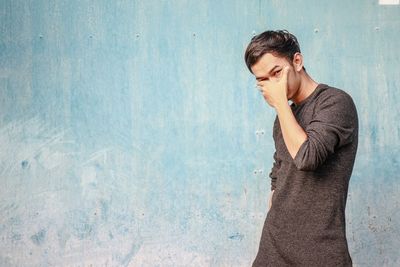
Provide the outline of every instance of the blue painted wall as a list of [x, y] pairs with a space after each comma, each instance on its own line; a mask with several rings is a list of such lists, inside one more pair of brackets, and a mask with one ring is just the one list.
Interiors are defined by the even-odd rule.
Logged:
[[344, 89], [354, 97], [360, 116], [360, 138], [358, 157], [350, 184], [347, 211], [347, 234], [354, 266], [400, 266], [399, 183], [400, 126], [398, 122], [400, 94], [400, 5], [379, 5], [379, 0], [337, 1], [210, 1], [159, 0], [145, 1], [34, 1], [0, 0], [0, 266], [249, 266], [255, 256], [267, 208], [273, 148], [272, 125], [275, 114], [255, 88], [254, 79], [247, 70], [243, 60], [244, 49], [253, 35], [268, 29], [287, 29], [298, 36], [305, 59], [305, 66], [315, 80]]

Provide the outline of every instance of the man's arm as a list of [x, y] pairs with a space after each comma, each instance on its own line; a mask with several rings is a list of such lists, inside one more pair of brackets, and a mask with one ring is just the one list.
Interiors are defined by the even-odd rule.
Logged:
[[341, 90], [331, 91], [320, 97], [317, 104], [314, 117], [304, 130], [301, 127], [297, 122], [288, 103], [287, 96], [287, 76], [288, 70], [286, 66], [280, 79], [276, 81], [261, 81], [257, 83], [264, 97], [271, 106], [275, 108], [280, 121], [281, 129], [285, 144], [292, 158], [297, 169], [303, 171], [310, 171], [314, 170], [324, 162], [328, 156], [334, 152], [336, 147], [341, 147], [351, 142], [357, 133], [358, 125], [358, 118], [356, 108], [351, 96]]
[[299, 170], [306, 171], [314, 170], [324, 162], [330, 154], [334, 153], [336, 147], [341, 147], [351, 142], [354, 136], [357, 125], [357, 114], [355, 106], [350, 96], [346, 93], [338, 92], [335, 94], [326, 94], [319, 99], [314, 117], [304, 130], [301, 127], [297, 122], [291, 110], [290, 106], [282, 104], [275, 106], [278, 115], [285, 144], [294, 161], [294, 163]]
[[294, 159], [294, 163], [299, 170], [308, 171], [314, 170], [324, 163], [327, 158], [339, 148], [352, 142], [358, 133], [358, 118], [355, 105], [350, 95], [342, 91], [332, 91], [323, 93], [319, 98], [315, 108], [315, 114], [310, 122], [305, 129], [307, 135], [307, 139], [300, 147]]
[[307, 135], [300, 125], [298, 123], [294, 116], [292, 111], [287, 101], [283, 103], [275, 106], [276, 111], [278, 116], [281, 129], [284, 141], [287, 148], [292, 158], [294, 159], [301, 146], [305, 141], [307, 139]]
[[[333, 150], [337, 143], [348, 143], [357, 123], [357, 116], [354, 104], [350, 96], [346, 94], [341, 94], [331, 98], [327, 98], [320, 107], [317, 117], [305, 130], [299, 125], [286, 98], [288, 68], [285, 68], [281, 78], [276, 82], [259, 82], [258, 86], [269, 83], [270, 88], [262, 91], [265, 98], [271, 106], [275, 108], [279, 121], [284, 142], [288, 151], [299, 170], [313, 170], [320, 165]], [[304, 147], [300, 156], [296, 157], [301, 147]]]

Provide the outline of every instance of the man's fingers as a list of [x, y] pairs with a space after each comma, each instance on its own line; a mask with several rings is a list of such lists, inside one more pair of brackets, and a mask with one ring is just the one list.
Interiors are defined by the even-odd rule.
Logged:
[[257, 87], [263, 86], [264, 82], [265, 81], [258, 81], [256, 85], [257, 86], [259, 86]]
[[265, 85], [264, 83], [266, 82], [258, 82], [256, 86], [259, 91], [262, 91]]
[[284, 67], [282, 75], [282, 79], [287, 80], [289, 69], [290, 69], [289, 66], [285, 66], [287, 67]]

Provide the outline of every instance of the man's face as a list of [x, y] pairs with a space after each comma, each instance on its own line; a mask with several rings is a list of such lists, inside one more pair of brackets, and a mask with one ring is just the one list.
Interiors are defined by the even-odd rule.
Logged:
[[274, 81], [279, 80], [283, 72], [283, 68], [286, 66], [289, 66], [288, 79], [288, 84], [287, 97], [289, 101], [297, 91], [298, 87], [297, 76], [292, 65], [288, 61], [285, 57], [277, 57], [270, 53], [267, 53], [262, 56], [258, 62], [251, 67], [251, 69], [256, 78], [257, 81], [267, 80]]

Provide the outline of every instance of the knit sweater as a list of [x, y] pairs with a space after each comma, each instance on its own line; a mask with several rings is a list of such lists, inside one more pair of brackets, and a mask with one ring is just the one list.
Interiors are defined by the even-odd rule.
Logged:
[[301, 146], [294, 159], [290, 156], [284, 141], [277, 116], [274, 123], [273, 134], [275, 145], [274, 161], [272, 169], [269, 175], [271, 179], [271, 190], [274, 190], [271, 209], [267, 213], [262, 232], [257, 255], [252, 266], [266, 266], [279, 267], [288, 266], [327, 267], [352, 266], [352, 260], [348, 250], [346, 235], [345, 210], [349, 182], [353, 169], [358, 143], [358, 118], [356, 108], [351, 96], [342, 90], [320, 83], [315, 90], [304, 100], [298, 104], [292, 103], [290, 106], [297, 121], [307, 134], [307, 139]]

